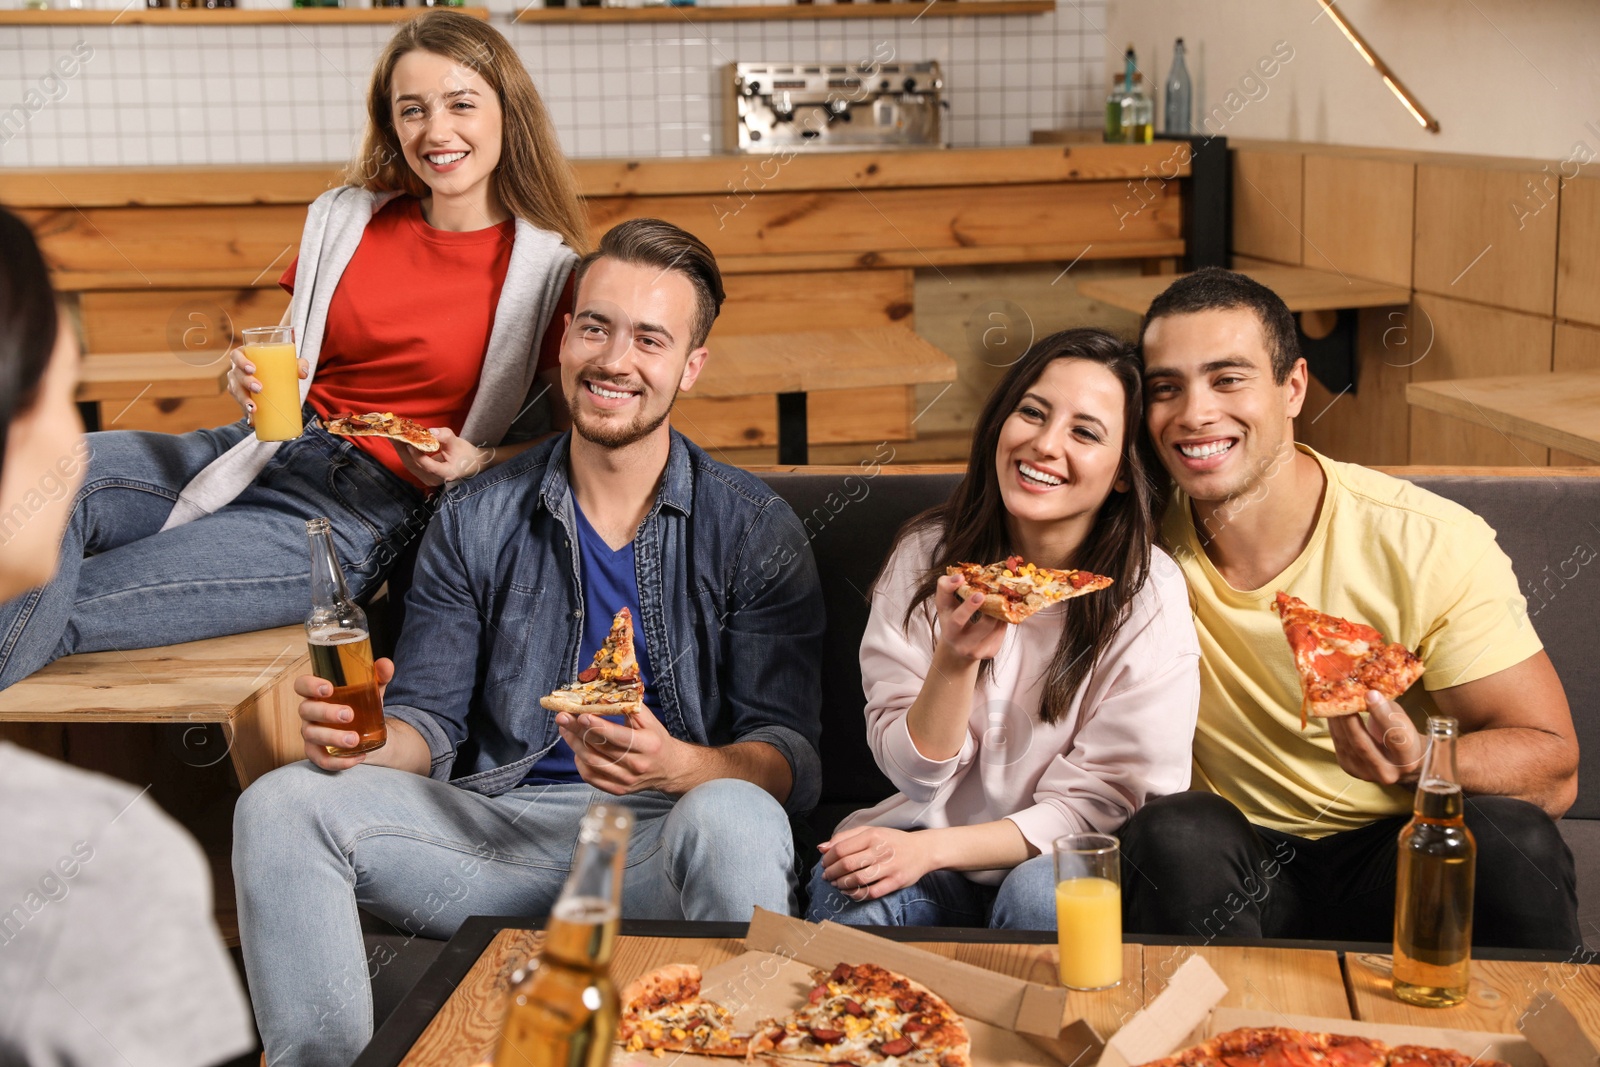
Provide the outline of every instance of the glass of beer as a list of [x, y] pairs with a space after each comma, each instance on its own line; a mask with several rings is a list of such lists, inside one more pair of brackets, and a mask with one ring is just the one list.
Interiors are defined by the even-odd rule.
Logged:
[[255, 376], [263, 387], [255, 396], [254, 430], [259, 441], [286, 441], [299, 437], [303, 431], [299, 383], [297, 351], [292, 326], [247, 328], [242, 331], [245, 357], [255, 366]]
[[1054, 842], [1060, 978], [1062, 985], [1075, 990], [1100, 990], [1117, 986], [1122, 980], [1122, 943], [1119, 842], [1115, 836], [1095, 833], [1065, 835]]
[[323, 724], [332, 729], [357, 733], [359, 742], [352, 748], [325, 747], [332, 756], [351, 756], [381, 748], [387, 741], [382, 699], [375, 680], [369, 629], [365, 613], [349, 595], [336, 552], [328, 518], [317, 518], [306, 523], [310, 545], [312, 610], [305, 623], [312, 664], [312, 674], [330, 683], [334, 692], [323, 701], [352, 708], [352, 722]]

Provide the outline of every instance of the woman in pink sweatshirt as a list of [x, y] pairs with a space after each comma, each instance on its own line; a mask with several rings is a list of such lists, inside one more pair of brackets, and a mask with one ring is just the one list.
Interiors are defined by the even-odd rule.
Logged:
[[[1147, 799], [1188, 788], [1199, 690], [1198, 647], [1183, 577], [1172, 559], [1153, 545], [1160, 509], [1155, 463], [1141, 445], [1142, 385], [1133, 348], [1100, 329], [1073, 329], [1039, 340], [1009, 371], [989, 398], [976, 429], [966, 475], [949, 502], [909, 521], [873, 586], [871, 616], [860, 651], [868, 738], [878, 764], [900, 791], [875, 807], [848, 816], [823, 845], [810, 882], [809, 919], [880, 925], [953, 925], [1054, 929], [1053, 840], [1079, 830], [1115, 833]], [[944, 568], [958, 562], [989, 563], [1015, 554], [1040, 566], [1081, 569], [1115, 578], [1111, 587], [1046, 608], [1016, 626], [976, 613], [981, 596], [962, 602]]]

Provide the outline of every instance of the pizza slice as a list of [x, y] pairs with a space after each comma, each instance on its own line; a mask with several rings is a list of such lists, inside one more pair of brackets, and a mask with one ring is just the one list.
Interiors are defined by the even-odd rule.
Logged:
[[749, 1035], [735, 1032], [729, 1009], [701, 997], [702, 974], [699, 967], [687, 964], [672, 964], [634, 979], [620, 994], [621, 1004], [617, 1040], [627, 1051], [679, 1052], [745, 1058], [749, 1051]]
[[591, 666], [581, 671], [574, 682], [540, 699], [541, 706], [549, 710], [574, 714], [589, 712], [604, 714], [624, 714], [643, 710], [643, 688], [634, 646], [634, 632], [630, 608], [624, 606], [614, 616], [608, 635], [594, 656]]
[[921, 984], [876, 965], [839, 963], [832, 971], [813, 971], [814, 986], [804, 1007], [784, 1018], [759, 1023], [749, 1043], [752, 1057], [764, 1053], [780, 1058], [871, 1067], [971, 1067], [971, 1040], [963, 1020], [946, 1001]]
[[1023, 561], [1022, 557], [1013, 555], [1002, 562], [986, 566], [964, 562], [946, 568], [946, 574], [958, 576], [963, 580], [957, 594], [964, 600], [976, 593], [985, 595], [979, 612], [1013, 624], [1020, 623], [1046, 606], [1103, 589], [1114, 583], [1112, 578], [1077, 570], [1063, 570], [1041, 567]]
[[392, 412], [374, 412], [363, 415], [352, 413], [334, 416], [323, 420], [323, 426], [329, 433], [346, 436], [376, 436], [387, 437], [407, 443], [425, 453], [439, 452], [440, 443], [433, 433], [414, 420], [398, 416]]
[[1302, 688], [1302, 729], [1308, 714], [1326, 718], [1365, 711], [1365, 692], [1374, 689], [1392, 701], [1406, 691], [1424, 672], [1424, 663], [1401, 644], [1389, 644], [1375, 628], [1314, 610], [1303, 601], [1279, 591], [1274, 605], [1293, 655]]

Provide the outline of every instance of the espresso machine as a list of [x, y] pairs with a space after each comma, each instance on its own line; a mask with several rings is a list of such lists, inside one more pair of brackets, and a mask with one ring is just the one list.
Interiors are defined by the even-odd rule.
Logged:
[[851, 64], [797, 63], [731, 63], [727, 68], [729, 86], [725, 110], [725, 146], [733, 151], [752, 153], [944, 147], [941, 112], [944, 106], [942, 76], [937, 61], [868, 63]]

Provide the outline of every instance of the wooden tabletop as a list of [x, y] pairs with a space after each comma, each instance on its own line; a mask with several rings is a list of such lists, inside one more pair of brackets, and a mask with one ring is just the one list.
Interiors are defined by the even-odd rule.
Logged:
[[[1290, 311], [1332, 310], [1403, 305], [1410, 303], [1411, 293], [1408, 289], [1335, 273], [1300, 267], [1251, 268], [1239, 271], [1271, 289], [1282, 298]], [[1078, 282], [1079, 294], [1142, 315], [1157, 296], [1182, 275], [1151, 275], [1125, 278], [1088, 279]]]
[[[1104, 993], [1070, 993], [1064, 1023], [1083, 1017], [1105, 1038], [1165, 988], [1166, 980], [1189, 955], [1201, 955], [1230, 988], [1221, 1006], [1330, 1018], [1516, 1033], [1518, 1016], [1534, 993], [1546, 989], [1558, 992], [1592, 1040], [1600, 1041], [1600, 965], [1475, 959], [1469, 1000], [1456, 1008], [1437, 1010], [1414, 1008], [1397, 1001], [1391, 993], [1387, 955], [1328, 949], [1227, 945], [1177, 946], [1126, 944], [1124, 948], [1124, 982]], [[526, 928], [499, 930], [400, 1062], [403, 1067], [476, 1067], [492, 1059], [512, 973], [538, 953], [543, 933]], [[622, 935], [611, 972], [619, 986], [646, 971], [673, 962], [693, 962], [708, 968], [743, 953], [743, 942], [735, 937], [684, 938]], [[1052, 937], [1044, 942], [917, 942], [922, 949], [1001, 973], [1044, 984], [1056, 985], [1056, 948]], [[395, 1063], [377, 1056], [380, 1041], [375, 1041], [359, 1064]]]
[[821, 331], [713, 336], [708, 343], [711, 355], [691, 395], [711, 398], [770, 393], [808, 392], [829, 389], [850, 389], [954, 381], [958, 372], [952, 358], [905, 326], [873, 328], [835, 329]]
[[193, 351], [181, 357], [169, 352], [87, 354], [82, 360], [76, 397], [80, 401], [135, 400], [159, 384], [154, 394], [160, 398], [195, 397], [213, 397], [224, 391], [229, 363], [225, 351]]
[[1525, 438], [1600, 462], [1600, 371], [1588, 371], [1414, 382], [1407, 385], [1407, 403], [1495, 429], [1507, 435]]

